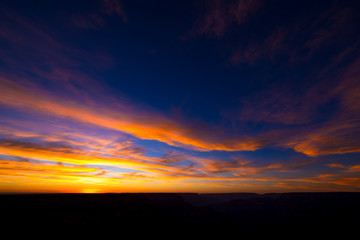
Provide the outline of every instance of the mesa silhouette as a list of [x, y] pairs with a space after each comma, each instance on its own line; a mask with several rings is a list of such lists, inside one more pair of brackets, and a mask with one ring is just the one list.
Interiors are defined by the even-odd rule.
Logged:
[[281, 228], [292, 229], [304, 228], [309, 229], [333, 228], [346, 230], [357, 227], [357, 218], [360, 213], [360, 193], [352, 193], [348, 192], [336, 193], [275, 193], [269, 194], [241, 193], [216, 194], [176, 193], [132, 193], [110, 194], [23, 194], [19, 195], [9, 194], [0, 196], [0, 202], [2, 217], [8, 226], [46, 226], [69, 227], [95, 227], [125, 229], [131, 227], [198, 227], [215, 227], [219, 229], [241, 229], [245, 231], [257, 229], [277, 229]]

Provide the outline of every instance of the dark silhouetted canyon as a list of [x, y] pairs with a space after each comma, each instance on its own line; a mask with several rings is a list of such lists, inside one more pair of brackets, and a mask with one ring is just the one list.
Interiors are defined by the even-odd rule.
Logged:
[[241, 193], [219, 194], [173, 193], [148, 193], [98, 194], [38, 194], [0, 195], [0, 202], [2, 219], [5, 220], [5, 226], [72, 227], [83, 229], [95, 227], [99, 229], [118, 229], [153, 228], [181, 229], [185, 227], [197, 229], [212, 229], [252, 231], [258, 230], [305, 229], [327, 230], [334, 229], [346, 231], [357, 228], [360, 211], [360, 193], [350, 193], [281, 193], [267, 194]]

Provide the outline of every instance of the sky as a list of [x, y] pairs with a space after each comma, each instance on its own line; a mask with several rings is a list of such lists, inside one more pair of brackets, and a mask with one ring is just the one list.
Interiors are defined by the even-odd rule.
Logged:
[[50, 1], [15, 1], [1, 0], [0, 8], [0, 193], [30, 193], [183, 192], [216, 193], [241, 192], [360, 191], [360, 26], [360, 1], [310, 1], [216, 0], [142, 1], [138, 0]]

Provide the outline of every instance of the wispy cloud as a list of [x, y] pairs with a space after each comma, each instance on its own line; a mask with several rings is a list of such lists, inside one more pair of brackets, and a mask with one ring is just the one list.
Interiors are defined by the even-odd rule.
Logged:
[[201, 6], [203, 11], [204, 11], [196, 21], [190, 35], [213, 35], [217, 37], [221, 37], [232, 24], [241, 24], [245, 22], [250, 17], [255, 14], [261, 5], [261, 1], [257, 0], [247, 0], [225, 1], [214, 0], [210, 1], [206, 1], [202, 2]]
[[344, 168], [343, 164], [339, 162], [332, 162], [334, 163], [325, 164], [328, 166], [334, 168]]
[[86, 29], [97, 29], [105, 26], [106, 24], [106, 20], [107, 16], [116, 16], [121, 17], [123, 22], [128, 22], [127, 17], [123, 7], [122, 6], [119, 0], [103, 0], [101, 9], [95, 9], [94, 11], [90, 12], [83, 12], [77, 13], [72, 15], [71, 20], [76, 27]]
[[[17, 84], [2, 78], [0, 82], [3, 96], [0, 101], [3, 104], [25, 110], [28, 109], [44, 114], [48, 114], [64, 118], [68, 118], [85, 123], [88, 123], [103, 127], [117, 130], [131, 134], [139, 138], [155, 140], [161, 141], [176, 146], [191, 146], [200, 150], [253, 150], [257, 148], [257, 141], [247, 140], [243, 140], [236, 138], [224, 137], [221, 142], [218, 141], [219, 135], [210, 129], [202, 131], [202, 136], [196, 136], [200, 129], [192, 129], [185, 125], [177, 122], [159, 114], [153, 114], [149, 112], [142, 112], [123, 106], [119, 103], [115, 109], [113, 109], [103, 106], [87, 106], [77, 103], [79, 100], [65, 101], [60, 101], [54, 95], [50, 97], [50, 92], [39, 89], [25, 89]], [[15, 96], [22, 96], [20, 98]]]
[[[339, 45], [343, 44], [345, 39], [350, 43], [358, 42], [358, 38], [354, 38], [353, 34], [359, 26], [355, 19], [357, 14], [355, 10], [351, 8], [351, 4], [347, 5], [336, 2], [322, 11], [315, 13], [309, 12], [309, 16], [298, 19], [292, 23], [285, 22], [281, 25], [265, 31], [265, 36], [250, 35], [248, 42], [239, 41], [240, 43], [231, 53], [229, 60], [233, 65], [244, 64], [248, 64], [252, 66], [258, 64], [263, 61], [277, 63], [298, 64], [312, 59], [320, 54], [323, 54], [324, 48], [333, 47], [335, 51], [339, 49]], [[347, 48], [349, 44], [343, 46]]]
[[77, 27], [86, 29], [89, 28], [96, 29], [105, 25], [105, 20], [99, 15], [95, 13], [94, 14], [86, 15], [88, 16], [77, 14], [79, 15], [75, 15], [72, 17], [72, 21]]
[[110, 15], [114, 15], [115, 14], [122, 17], [123, 21], [125, 22], [127, 21], [127, 17], [123, 7], [120, 2], [119, 0], [104, 0], [104, 2], [105, 12]]
[[289, 37], [286, 29], [278, 28], [268, 36], [266, 38], [261, 44], [255, 41], [251, 42], [247, 47], [242, 46], [238, 46], [232, 54], [230, 58], [230, 62], [235, 65], [242, 63], [247, 63], [253, 65], [264, 59], [267, 60], [276, 61], [277, 57], [288, 53], [289, 47], [287, 42]]

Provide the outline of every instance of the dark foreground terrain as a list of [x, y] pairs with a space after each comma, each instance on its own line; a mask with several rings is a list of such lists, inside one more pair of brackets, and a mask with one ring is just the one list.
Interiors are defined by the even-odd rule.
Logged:
[[226, 194], [204, 194], [180, 193], [176, 194], [154, 193], [137, 194], [38, 194], [16, 195], [0, 195], [0, 202], [2, 225], [3, 229], [10, 226], [35, 228], [54, 227], [60, 229], [71, 227], [79, 229], [109, 229], [121, 231], [126, 231], [130, 229], [143, 229], [148, 228], [161, 230], [168, 229], [206, 229], [207, 233], [218, 230], [245, 232], [283, 231], [284, 229], [298, 231], [315, 229], [319, 231], [330, 232], [334, 230], [338, 231], [351, 232], [360, 228], [360, 193], [301, 193], [267, 194], [261, 195], [250, 193]]

